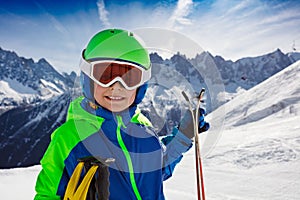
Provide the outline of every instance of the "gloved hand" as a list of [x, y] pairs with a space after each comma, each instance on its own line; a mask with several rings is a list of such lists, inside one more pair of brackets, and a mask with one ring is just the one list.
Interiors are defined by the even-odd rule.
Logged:
[[[187, 110], [184, 115], [179, 125], [179, 131], [181, 132], [189, 138], [191, 138], [190, 139], [194, 137], [194, 129], [192, 115], [190, 111], [191, 110]], [[210, 127], [209, 123], [205, 121], [204, 116], [206, 113], [204, 109], [200, 108], [198, 114], [199, 112], [199, 119], [198, 123], [199, 123], [198, 129], [198, 133], [201, 133], [207, 131]], [[197, 110], [194, 110], [194, 116]]]

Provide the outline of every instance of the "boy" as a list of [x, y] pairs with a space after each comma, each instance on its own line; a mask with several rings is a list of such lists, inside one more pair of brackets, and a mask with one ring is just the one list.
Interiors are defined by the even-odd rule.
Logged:
[[[35, 199], [60, 199], [64, 198], [69, 181], [78, 163], [78, 159], [89, 157], [112, 158], [116, 161], [109, 166], [109, 199], [143, 199], [160, 200], [164, 199], [163, 188], [163, 181], [171, 177], [174, 167], [182, 159], [182, 153], [186, 152], [192, 145], [193, 129], [190, 128], [191, 122], [180, 124], [180, 128], [174, 128], [173, 134], [160, 140], [151, 127], [151, 123], [146, 117], [142, 115], [137, 106], [143, 99], [148, 86], [147, 82], [151, 76], [151, 68], [150, 59], [147, 51], [131, 33], [123, 30], [111, 29], [99, 32], [91, 39], [83, 52], [80, 66], [81, 70], [81, 83], [83, 96], [73, 101], [70, 105], [66, 122], [57, 129], [51, 136], [51, 142], [41, 162], [42, 168], [37, 180]], [[208, 123], [204, 122], [204, 116], [200, 116], [203, 132], [209, 128]]]

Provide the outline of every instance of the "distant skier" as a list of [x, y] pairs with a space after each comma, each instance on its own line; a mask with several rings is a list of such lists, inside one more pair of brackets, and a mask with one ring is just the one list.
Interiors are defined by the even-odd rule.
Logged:
[[[171, 177], [175, 166], [182, 158], [182, 154], [192, 147], [193, 127], [190, 112], [186, 112], [179, 126], [174, 128], [172, 134], [160, 139], [151, 127], [151, 123], [140, 111], [137, 106], [143, 99], [148, 86], [147, 82], [151, 75], [151, 66], [148, 52], [138, 41], [133, 34], [124, 30], [110, 29], [99, 32], [91, 39], [83, 52], [80, 66], [81, 70], [81, 83], [83, 96], [74, 100], [70, 105], [66, 122], [59, 127], [51, 136], [51, 142], [41, 161], [42, 168], [36, 183], [36, 194], [35, 199], [75, 199], [75, 191], [69, 187], [76, 187], [77, 183], [70, 183], [71, 177], [81, 176], [76, 181], [80, 182], [87, 174], [77, 172], [78, 163], [86, 158], [113, 158], [114, 162], [109, 163], [109, 187], [109, 199], [137, 199], [160, 200], [164, 199], [163, 188], [163, 181]], [[209, 124], [204, 121], [204, 113], [202, 109], [199, 125], [199, 132], [207, 131]], [[95, 193], [85, 199], [98, 199], [99, 195]], [[101, 175], [95, 182], [101, 182]], [[90, 166], [97, 162], [92, 160]]]

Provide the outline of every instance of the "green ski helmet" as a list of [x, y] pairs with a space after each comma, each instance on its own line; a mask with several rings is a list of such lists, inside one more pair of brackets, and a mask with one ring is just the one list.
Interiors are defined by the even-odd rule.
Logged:
[[[133, 33], [129, 32], [125, 30], [117, 29], [108, 29], [99, 32], [91, 38], [87, 46], [84, 50], [82, 54], [81, 71], [81, 84], [84, 96], [88, 99], [94, 102], [94, 98], [93, 94], [94, 88], [94, 82], [90, 74], [84, 72], [82, 63], [91, 62], [99, 60], [110, 60], [123, 61], [135, 64], [141, 67], [148, 72], [151, 73], [151, 65], [150, 58], [148, 52], [136, 38]], [[134, 104], [140, 103], [144, 97], [148, 86], [147, 81], [151, 78], [149, 77], [137, 90], [136, 98]]]

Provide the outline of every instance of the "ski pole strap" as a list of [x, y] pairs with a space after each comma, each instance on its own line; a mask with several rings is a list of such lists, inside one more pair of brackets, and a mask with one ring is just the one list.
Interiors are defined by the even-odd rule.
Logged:
[[75, 192], [77, 185], [78, 184], [81, 172], [84, 165], [83, 161], [82, 163], [81, 161], [76, 167], [71, 177], [69, 182], [68, 183], [64, 198], [64, 200], [67, 200], [72, 198]]
[[99, 166], [97, 165], [92, 166], [84, 177], [82, 181], [76, 191], [76, 186], [77, 186], [79, 181], [80, 175], [82, 171], [84, 164], [84, 162], [80, 162], [76, 167], [73, 174], [72, 175], [68, 184], [65, 195], [64, 200], [82, 200], [86, 199], [86, 198], [90, 184], [96, 171]]
[[94, 175], [95, 174], [98, 167], [99, 166], [95, 165], [91, 167], [76, 191], [72, 199], [73, 200], [82, 200], [86, 199], [87, 194], [89, 189], [89, 187]]
[[[93, 157], [80, 158], [79, 161], [68, 183], [64, 198], [64, 200], [82, 200], [88, 199], [92, 200], [96, 199], [107, 200], [109, 199], [109, 172], [108, 167], [111, 162], [115, 162], [113, 158], [106, 159], [102, 159]], [[79, 181], [83, 170], [86, 172], [81, 182]]]

